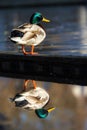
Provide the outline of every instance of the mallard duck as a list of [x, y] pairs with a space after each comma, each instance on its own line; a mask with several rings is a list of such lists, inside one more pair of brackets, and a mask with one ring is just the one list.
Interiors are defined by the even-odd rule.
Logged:
[[[34, 52], [34, 46], [35, 46], [39, 44], [45, 39], [46, 35], [46, 33], [42, 26], [40, 24], [41, 21], [46, 22], [50, 22], [50, 20], [48, 20], [42, 16], [42, 14], [38, 12], [37, 12], [33, 14], [30, 19], [30, 23], [26, 23], [17, 27], [18, 28], [14, 28], [11, 33], [10, 40], [11, 38], [11, 41], [15, 42], [20, 45], [22, 45], [22, 50], [25, 55], [28, 54], [38, 54]], [[25, 45], [28, 45], [32, 47], [31, 52], [26, 52], [25, 47]]]
[[56, 108], [51, 108], [47, 110], [43, 108], [48, 102], [49, 100], [49, 95], [43, 88], [37, 87], [35, 90], [34, 88], [26, 92], [24, 92], [17, 94], [16, 95], [14, 98], [10, 98], [12, 102], [14, 102], [16, 107], [20, 107], [24, 109], [31, 110], [35, 110], [36, 115], [41, 118], [46, 118], [49, 112], [50, 112]]

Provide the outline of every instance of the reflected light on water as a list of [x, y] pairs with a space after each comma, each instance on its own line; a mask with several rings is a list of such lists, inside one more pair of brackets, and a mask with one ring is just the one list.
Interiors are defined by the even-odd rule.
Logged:
[[[85, 6], [81, 6], [79, 9], [79, 13], [78, 11], [79, 15], [79, 21], [81, 32], [81, 42], [83, 46], [87, 47], [87, 8]], [[84, 51], [81, 51], [82, 54], [87, 54], [87, 50], [82, 50]], [[82, 46], [81, 47], [82, 49]]]
[[79, 99], [79, 98], [83, 97], [87, 97], [87, 86], [83, 86], [76, 85], [72, 86], [72, 89], [71, 87], [73, 95], [77, 98]]

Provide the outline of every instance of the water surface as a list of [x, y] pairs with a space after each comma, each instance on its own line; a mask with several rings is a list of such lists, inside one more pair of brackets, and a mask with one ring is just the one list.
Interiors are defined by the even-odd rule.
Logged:
[[[21, 47], [19, 47], [11, 42], [8, 38], [12, 29], [13, 28], [19, 26], [19, 25], [29, 21], [31, 14], [37, 11], [40, 12], [46, 17], [52, 21], [49, 23], [43, 23], [43, 25], [46, 31], [47, 35], [46, 39], [38, 46], [36, 48], [36, 52], [37, 50], [40, 54], [55, 55], [70, 55], [77, 56], [75, 55], [86, 56], [87, 54], [87, 13], [87, 7], [83, 6], [67, 6], [63, 7], [59, 6], [54, 7], [50, 6], [52, 7], [44, 7], [28, 8], [24, 8], [18, 9], [20, 8], [12, 9], [5, 9], [0, 10], [0, 51], [3, 52], [5, 51], [17, 53], [17, 52], [21, 52]], [[27, 49], [30, 49], [30, 47], [27, 47]]]

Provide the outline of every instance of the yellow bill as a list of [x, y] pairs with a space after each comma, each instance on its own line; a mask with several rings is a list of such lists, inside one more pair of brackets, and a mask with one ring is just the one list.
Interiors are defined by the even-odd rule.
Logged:
[[55, 109], [54, 107], [52, 108], [51, 108], [47, 110], [49, 113]]
[[42, 21], [45, 22], [49, 22], [51, 21], [43, 17]]

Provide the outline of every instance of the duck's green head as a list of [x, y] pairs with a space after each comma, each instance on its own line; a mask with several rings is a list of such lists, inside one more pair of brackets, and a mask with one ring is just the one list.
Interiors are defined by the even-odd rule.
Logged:
[[30, 23], [33, 24], [38, 24], [42, 21], [45, 22], [49, 22], [51, 21], [43, 17], [41, 13], [37, 12], [33, 14], [30, 19]]
[[40, 118], [46, 118], [48, 116], [48, 112], [49, 113], [55, 109], [56, 108], [51, 108], [47, 110], [46, 110], [42, 108], [43, 109], [39, 109], [35, 110], [36, 115]]

